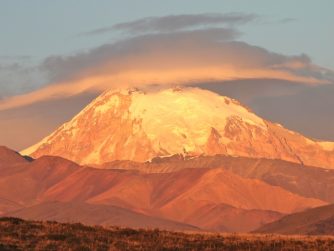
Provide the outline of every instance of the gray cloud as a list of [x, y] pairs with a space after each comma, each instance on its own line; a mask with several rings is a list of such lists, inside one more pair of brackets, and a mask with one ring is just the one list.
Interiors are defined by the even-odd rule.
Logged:
[[[35, 90], [45, 84], [46, 78], [43, 77], [43, 73], [39, 71], [36, 67], [19, 62], [10, 63], [4, 62], [6, 63], [0, 63], [0, 99], [24, 93]], [[11, 61], [15, 58], [9, 58], [9, 61]]]
[[[22, 106], [43, 100], [75, 95], [88, 90], [100, 91], [111, 88], [119, 87], [123, 88], [132, 86], [143, 87], [155, 84], [163, 85], [188, 84], [201, 81], [210, 81], [238, 79], [252, 79], [256, 78], [289, 80], [306, 84], [316, 84], [333, 82], [334, 76], [333, 71], [314, 65], [309, 57], [303, 54], [290, 56], [272, 52], [260, 47], [254, 46], [237, 40], [241, 35], [234, 27], [224, 28], [207, 28], [187, 30], [180, 30], [169, 32], [143, 34], [126, 38], [122, 40], [79, 53], [67, 56], [52, 56], [45, 59], [38, 69], [46, 74], [49, 80], [48, 86], [22, 96], [0, 101], [0, 110], [8, 109], [12, 107]], [[190, 27], [185, 24], [178, 27]]]
[[333, 72], [313, 64], [309, 57], [302, 55], [289, 56], [271, 52], [263, 48], [255, 46], [236, 40], [239, 34], [236, 30], [224, 28], [205, 29], [167, 33], [148, 34], [132, 37], [113, 43], [103, 45], [87, 51], [68, 56], [53, 56], [48, 58], [40, 65], [39, 70], [46, 73], [51, 84], [28, 94], [1, 101], [0, 110], [8, 109], [12, 107], [23, 106], [31, 103], [49, 99], [75, 95], [88, 90], [99, 91], [118, 87], [122, 88], [134, 86], [143, 88], [152, 84], [167, 85], [185, 85], [201, 81], [211, 81], [235, 79], [249, 79], [256, 78], [289, 80], [307, 84], [316, 84], [333, 82], [334, 76]]
[[304, 54], [300, 55], [288, 56], [271, 52], [263, 48], [247, 44], [236, 40], [241, 34], [234, 29], [228, 28], [213, 28], [209, 29], [205, 29], [167, 33], [147, 34], [128, 38], [115, 43], [106, 44], [89, 51], [70, 56], [53, 56], [46, 59], [42, 64], [42, 68], [50, 73], [51, 79], [55, 82], [69, 79], [73, 79], [87, 75], [104, 74], [116, 74], [123, 71], [136, 70], [149, 70], [153, 71], [157, 69], [168, 71], [172, 67], [182, 69], [193, 66], [196, 67], [215, 66], [223, 68], [227, 65], [232, 65], [235, 69], [244, 70], [260, 69], [262, 70], [282, 72], [294, 76], [308, 78], [321, 81], [332, 81], [334, 77], [333, 71], [314, 65], [309, 57]]
[[307, 77], [312, 77], [317, 79], [326, 81], [331, 82], [334, 80], [334, 71], [331, 70], [323, 67], [318, 66], [313, 64], [311, 59], [310, 58], [310, 57], [305, 54], [302, 54], [298, 56], [291, 56], [289, 61], [285, 64], [281, 65], [274, 65], [271, 67], [278, 69], [302, 76]]
[[132, 34], [152, 32], [172, 32], [189, 29], [200, 28], [211, 26], [222, 25], [238, 25], [247, 23], [258, 19], [258, 16], [253, 14], [235, 13], [228, 13], [224, 14], [214, 13], [206, 13], [204, 14], [193, 14], [177, 15], [173, 15], [158, 17], [149, 17], [129, 22], [120, 23], [107, 27], [97, 29], [87, 32], [80, 34], [83, 35], [97, 35], [115, 31], [120, 31]]
[[[197, 54], [199, 64], [201, 59], [208, 60], [206, 57], [214, 56], [213, 48], [206, 47], [214, 44], [219, 47], [225, 41], [230, 41], [234, 40], [240, 36], [240, 32], [230, 28], [211, 28], [191, 31], [181, 31], [170, 33], [148, 34], [127, 38], [114, 43], [106, 44], [95, 48], [87, 52], [84, 52], [69, 56], [51, 56], [45, 59], [40, 66], [42, 70], [46, 71], [53, 82], [62, 81], [92, 74], [101, 74], [107, 72], [111, 74], [122, 71], [132, 69], [140, 69], [145, 67], [145, 63], [150, 63], [148, 67], [152, 67], [152, 69], [159, 67], [171, 68], [168, 65], [172, 59], [166, 59], [166, 56], [175, 56], [174, 60], [174, 64], [192, 64], [186, 59], [193, 54]], [[180, 62], [176, 62], [178, 57], [181, 57]], [[212, 55], [206, 55], [207, 53]]]
[[257, 101], [264, 97], [268, 97], [268, 101], [271, 98], [281, 96], [290, 96], [310, 88], [311, 87], [299, 82], [276, 79], [245, 79], [241, 80], [233, 80], [213, 83], [207, 82], [201, 83], [194, 86], [213, 91], [222, 95], [234, 98], [240, 101], [244, 104], [253, 108], [257, 108]]

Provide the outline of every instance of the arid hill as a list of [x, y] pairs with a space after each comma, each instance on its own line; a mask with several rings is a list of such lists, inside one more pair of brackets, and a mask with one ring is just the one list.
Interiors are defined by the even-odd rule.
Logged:
[[149, 173], [165, 173], [178, 171], [187, 168], [223, 168], [245, 178], [258, 179], [275, 186], [279, 186], [293, 193], [306, 197], [315, 198], [334, 203], [334, 170], [302, 165], [282, 160], [261, 159], [242, 157], [234, 157], [222, 155], [208, 156], [203, 156], [188, 158], [181, 155], [173, 155], [175, 156], [160, 158], [154, 158], [151, 162], [117, 161], [109, 162], [102, 165], [96, 165], [97, 168], [110, 169], [132, 169]]
[[[3, 215], [12, 215], [29, 219], [55, 219], [59, 221], [68, 222], [79, 219], [90, 224], [104, 224], [108, 218], [116, 214], [120, 215], [119, 219], [109, 222], [117, 225], [148, 227], [161, 222], [161, 226], [173, 229], [184, 229], [185, 225], [207, 230], [222, 231], [238, 231], [245, 232], [253, 230], [267, 223], [275, 221], [284, 215], [310, 208], [325, 205], [327, 201], [314, 197], [307, 197], [288, 190], [282, 186], [272, 185], [267, 182], [247, 177], [243, 177], [236, 172], [219, 167], [208, 168], [200, 157], [197, 163], [203, 162], [204, 168], [185, 168], [167, 172], [153, 173], [138, 170], [106, 169], [100, 169], [80, 166], [73, 162], [59, 157], [45, 156], [35, 160], [5, 165], [1, 168], [0, 179], [0, 207]], [[176, 165], [189, 165], [185, 159]], [[321, 173], [325, 170], [321, 168], [313, 168]], [[327, 188], [320, 187], [325, 194]], [[52, 209], [52, 202], [58, 210]], [[94, 211], [99, 213], [99, 217], [93, 214]], [[138, 215], [138, 222], [135, 219], [134, 215]], [[155, 165], [162, 161], [155, 160]], [[3, 157], [2, 164], [6, 161]], [[110, 210], [105, 209], [110, 206]], [[130, 217], [120, 217], [126, 215]]]
[[289, 215], [286, 216], [275, 222], [266, 225], [256, 230], [256, 232], [263, 233], [295, 234], [320, 235], [318, 234], [327, 235], [334, 235], [334, 204], [330, 205], [319, 207], [311, 209], [301, 212]]
[[37, 205], [17, 210], [9, 213], [10, 216], [21, 218], [45, 221], [71, 222], [75, 223], [78, 222], [89, 225], [98, 225], [109, 226], [113, 225], [118, 226], [138, 228], [142, 227], [149, 228], [153, 228], [185, 230], [199, 231], [199, 228], [188, 224], [184, 224], [177, 222], [156, 217], [152, 217], [123, 208], [110, 205], [97, 205], [80, 202], [45, 202]]
[[22, 156], [18, 153], [4, 146], [0, 146], [0, 168], [6, 166], [10, 165], [27, 163], [28, 161], [28, 159]]

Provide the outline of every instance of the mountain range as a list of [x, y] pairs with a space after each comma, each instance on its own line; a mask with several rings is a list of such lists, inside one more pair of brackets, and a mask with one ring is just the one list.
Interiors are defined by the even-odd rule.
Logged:
[[63, 157], [81, 164], [100, 164], [116, 160], [148, 161], [155, 157], [164, 157], [179, 154], [186, 156], [213, 155], [218, 154], [259, 158], [281, 159], [302, 164], [330, 168], [334, 168], [334, 143], [317, 141], [305, 137], [297, 133], [286, 129], [278, 124], [274, 124], [259, 117], [235, 100], [212, 92], [197, 88], [173, 88], [169, 89], [146, 92], [135, 89], [126, 89], [106, 91], [93, 101], [71, 120], [60, 127], [53, 133], [35, 145], [24, 150], [22, 154], [37, 158], [44, 155], [53, 155]]
[[[162, 172], [143, 172], [137, 169], [125, 169], [120, 161], [108, 164], [120, 167], [104, 169], [81, 166], [71, 161], [56, 156], [44, 156], [35, 160], [27, 159], [3, 146], [0, 151], [1, 174], [0, 179], [0, 210], [3, 215], [42, 220], [54, 220], [66, 222], [81, 222], [89, 224], [116, 225], [138, 227], [156, 227], [180, 230], [198, 230], [247, 232], [279, 219], [288, 214], [334, 202], [334, 198], [330, 196], [332, 189], [329, 185], [334, 177], [334, 171], [321, 168], [302, 166], [291, 162], [264, 159], [260, 160], [221, 156], [193, 158], [189, 160], [177, 156], [173, 158], [161, 159], [145, 163], [137, 163], [138, 167], [145, 165], [147, 170], [166, 170]], [[317, 187], [318, 193], [310, 194], [309, 187], [302, 185], [307, 179], [311, 185], [319, 183], [325, 173], [328, 183]], [[286, 185], [290, 183], [295, 171], [294, 186], [290, 187]], [[282, 172], [289, 168], [293, 170], [283, 177]], [[281, 185], [269, 183], [276, 177]], [[191, 167], [191, 162], [199, 165]], [[258, 178], [249, 178], [257, 174]], [[299, 173], [306, 173], [305, 178]], [[14, 188], [12, 184], [20, 184]], [[260, 166], [271, 167], [265, 169]]]
[[[172, 88], [164, 90], [146, 91], [134, 89], [111, 90], [103, 93], [73, 118], [41, 141], [19, 153], [4, 147], [0, 147], [0, 215], [40, 220], [51, 220], [92, 224], [199, 231], [247, 232], [254, 231], [267, 232], [298, 233], [299, 229], [280, 230], [296, 219], [305, 219], [300, 214], [321, 215], [331, 210], [321, 210], [334, 202], [334, 143], [311, 139], [261, 118], [234, 99], [197, 88]], [[322, 217], [314, 220], [303, 233], [327, 233], [332, 217]]]
[[315, 208], [302, 212], [295, 213], [284, 217], [277, 221], [266, 225], [259, 228], [256, 232], [263, 233], [268, 233], [291, 234], [312, 235], [316, 234], [329, 235], [334, 235], [334, 204], [329, 205]]

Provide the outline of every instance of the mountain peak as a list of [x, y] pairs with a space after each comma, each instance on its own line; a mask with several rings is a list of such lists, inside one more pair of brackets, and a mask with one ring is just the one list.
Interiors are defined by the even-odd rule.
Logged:
[[[124, 159], [144, 162], [153, 158], [181, 154], [190, 156], [220, 154], [254, 157], [276, 158], [296, 162], [330, 167], [334, 167], [334, 156], [320, 144], [265, 120], [259, 117], [235, 100], [203, 89], [189, 87], [185, 88], [174, 87], [162, 90], [146, 91], [135, 89], [119, 89], [106, 91], [92, 102], [70, 121], [64, 124], [53, 133], [34, 146], [24, 151], [25, 154], [30, 154], [34, 157], [45, 155], [58, 155], [83, 164], [97, 164], [119, 159]], [[310, 157], [314, 151], [318, 152], [322, 162], [320, 164]]]
[[15, 151], [8, 148], [4, 146], [0, 146], [0, 167], [3, 165], [15, 164], [22, 163], [20, 164], [25, 163], [29, 161]]
[[144, 94], [145, 92], [143, 90], [136, 87], [131, 87], [127, 88], [122, 88], [110, 89], [106, 91], [102, 94], [102, 96], [105, 95], [119, 94], [126, 95], [131, 95], [135, 93], [142, 93]]

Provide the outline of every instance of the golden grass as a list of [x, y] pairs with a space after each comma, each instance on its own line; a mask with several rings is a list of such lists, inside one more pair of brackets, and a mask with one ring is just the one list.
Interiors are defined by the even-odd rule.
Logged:
[[270, 251], [281, 250], [334, 250], [334, 236], [289, 236], [269, 234], [220, 234], [216, 233], [176, 232], [154, 229], [135, 229], [115, 227], [105, 228], [98, 226], [86, 226], [79, 223], [74, 224], [60, 223], [54, 222], [26, 221], [15, 218], [0, 218], [0, 250], [102, 250], [212, 250], [266, 250]]

